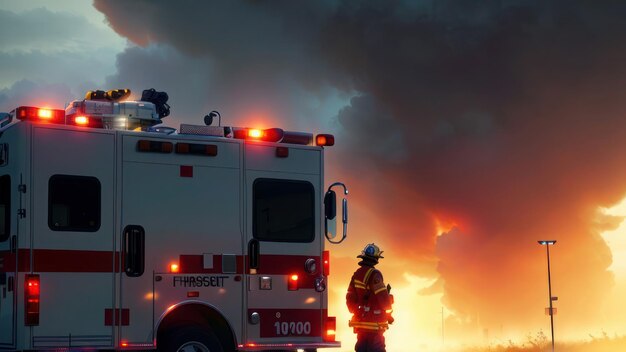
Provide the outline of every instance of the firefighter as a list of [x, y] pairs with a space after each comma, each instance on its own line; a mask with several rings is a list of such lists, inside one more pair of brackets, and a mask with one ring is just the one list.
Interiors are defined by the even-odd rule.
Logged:
[[392, 312], [393, 297], [389, 292], [392, 287], [384, 285], [382, 273], [374, 267], [383, 256], [379, 247], [372, 243], [366, 246], [357, 258], [361, 258], [358, 268], [353, 275], [349, 285], [346, 300], [349, 311], [353, 314], [349, 324], [357, 335], [357, 342], [355, 346], [355, 352], [385, 352], [385, 342], [383, 333], [393, 321]]

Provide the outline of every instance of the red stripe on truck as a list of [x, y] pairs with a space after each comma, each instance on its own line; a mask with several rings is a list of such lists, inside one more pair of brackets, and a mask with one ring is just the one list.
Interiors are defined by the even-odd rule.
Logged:
[[[298, 289], [311, 289], [315, 288], [315, 279], [321, 276], [322, 265], [320, 256], [292, 255], [270, 255], [266, 254], [260, 256], [259, 265], [257, 272], [258, 275], [284, 275], [288, 280], [293, 274], [298, 276], [297, 285]], [[316, 272], [310, 274], [305, 271], [305, 263], [307, 259], [315, 259], [316, 263]]]
[[[33, 253], [33, 272], [108, 272], [119, 271], [119, 252], [107, 251], [71, 250], [43, 249], [36, 249], [32, 251]], [[2, 265], [0, 268], [0, 272], [30, 272], [31, 252], [29, 249], [19, 249], [16, 262], [16, 254], [8, 251], [4, 251], [0, 252], [0, 258], [2, 258]]]
[[318, 276], [321, 271], [322, 264], [319, 256], [293, 255], [284, 255], [260, 254], [259, 265], [257, 272], [258, 274], [281, 275], [305, 274], [304, 267], [306, 260], [311, 258], [316, 260], [317, 266], [317, 272]]
[[[129, 326], [129, 309], [120, 309], [118, 308], [114, 309], [106, 308], [105, 311], [105, 326], [120, 325], [125, 326]], [[113, 323], [115, 319], [116, 324]]]
[[[29, 250], [19, 249], [19, 256], [16, 255], [16, 253], [12, 253], [9, 251], [0, 251], [0, 272], [30, 272], [30, 261]], [[16, 263], [16, 259], [19, 261]], [[15, 269], [17, 264], [17, 270]]]
[[119, 253], [110, 251], [54, 250], [39, 249], [34, 251], [34, 272], [108, 272], [119, 271], [117, 267]]
[[[31, 249], [19, 249], [18, 254], [7, 251], [0, 251], [0, 272], [114, 272], [119, 272], [119, 252], [107, 251], [79, 250], [40, 249], [33, 249], [34, 266], [31, 271], [30, 262]], [[322, 264], [320, 256], [292, 255], [261, 254], [257, 271], [257, 275], [298, 275], [302, 280], [299, 287], [304, 288], [314, 288], [314, 278], [321, 276]], [[179, 255], [180, 273], [222, 273], [222, 255], [216, 254], [213, 258], [213, 268], [204, 268], [203, 255]], [[244, 266], [250, 272], [249, 264], [244, 265], [245, 255], [236, 255], [236, 274], [244, 274]], [[317, 264], [316, 273], [310, 274], [305, 272], [304, 265], [307, 259], [315, 259]]]

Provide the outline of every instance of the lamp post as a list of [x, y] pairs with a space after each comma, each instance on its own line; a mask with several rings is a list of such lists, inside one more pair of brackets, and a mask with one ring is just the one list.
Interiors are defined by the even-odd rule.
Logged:
[[442, 347], [445, 346], [444, 331], [444, 307], [442, 306], [441, 310], [442, 328]]
[[548, 276], [549, 298], [549, 311], [551, 327], [552, 351], [554, 352], [554, 331], [553, 316], [554, 314], [552, 301], [559, 298], [552, 296], [551, 289], [550, 261], [549, 248], [550, 246], [555, 244], [557, 240], [539, 240], [538, 243], [546, 246], [547, 254]]

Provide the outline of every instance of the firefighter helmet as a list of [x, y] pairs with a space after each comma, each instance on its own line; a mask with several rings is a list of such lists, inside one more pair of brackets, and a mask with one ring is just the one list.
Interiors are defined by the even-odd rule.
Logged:
[[369, 243], [371, 244], [366, 245], [361, 254], [356, 257], [359, 258], [369, 258], [378, 260], [380, 258], [384, 258], [382, 255], [383, 251], [381, 251], [379, 247], [373, 243]]

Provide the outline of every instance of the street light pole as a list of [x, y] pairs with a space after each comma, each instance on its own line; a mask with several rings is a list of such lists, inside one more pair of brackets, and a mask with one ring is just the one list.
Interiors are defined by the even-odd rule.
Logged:
[[441, 310], [442, 328], [442, 346], [445, 346], [444, 331], [444, 308], [443, 305]]
[[554, 297], [552, 297], [551, 288], [551, 283], [550, 262], [549, 247], [555, 244], [557, 240], [545, 240], [537, 242], [541, 245], [546, 245], [547, 255], [548, 278], [549, 292], [549, 311], [551, 327], [552, 352], [555, 350], [554, 345], [554, 328], [553, 317], [554, 313], [553, 308], [553, 303]]

